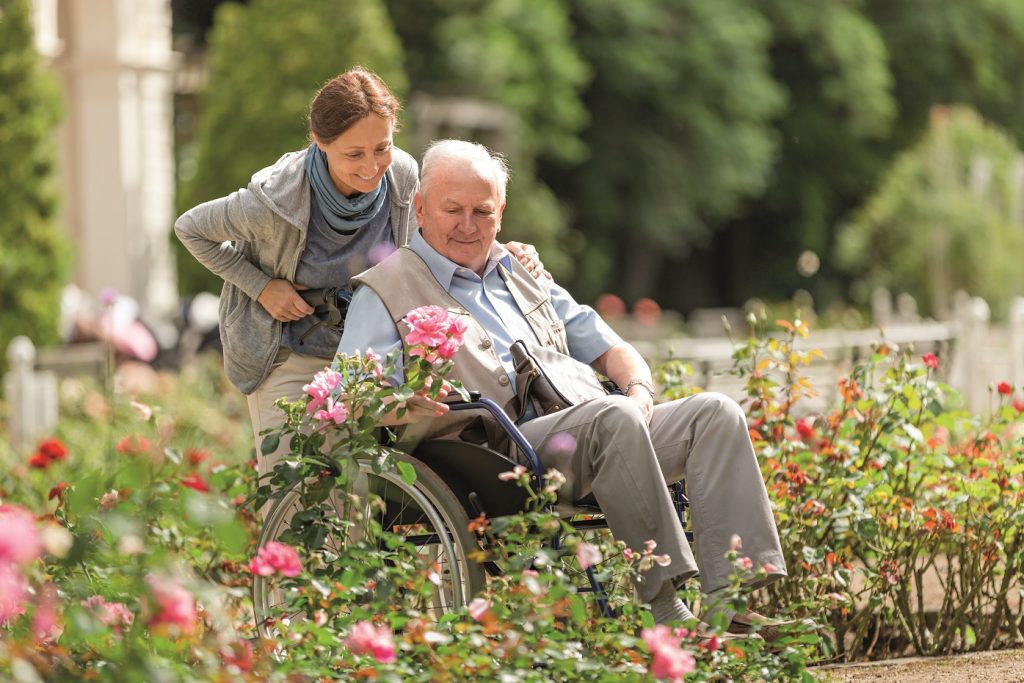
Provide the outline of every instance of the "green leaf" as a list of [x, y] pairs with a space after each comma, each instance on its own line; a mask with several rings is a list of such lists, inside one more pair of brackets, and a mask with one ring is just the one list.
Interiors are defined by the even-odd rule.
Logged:
[[264, 455], [269, 455], [276, 451], [280, 443], [281, 436], [279, 432], [273, 432], [264, 437], [261, 443], [261, 453]]
[[414, 467], [409, 463], [401, 460], [397, 460], [396, 465], [402, 479], [406, 484], [411, 485], [416, 481], [417, 477]]
[[570, 608], [573, 620], [581, 627], [585, 626], [587, 622], [587, 610], [585, 602], [579, 594], [573, 594], [569, 600]]

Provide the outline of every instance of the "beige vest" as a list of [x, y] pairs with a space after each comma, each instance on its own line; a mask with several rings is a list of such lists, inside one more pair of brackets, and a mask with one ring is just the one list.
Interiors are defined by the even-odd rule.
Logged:
[[[466, 389], [476, 391], [498, 403], [514, 420], [517, 406], [514, 391], [487, 332], [477, 320], [441, 286], [421, 257], [407, 247], [403, 247], [376, 266], [354, 277], [351, 286], [364, 285], [372, 288], [384, 304], [404, 339], [408, 331], [403, 317], [411, 310], [422, 305], [439, 305], [466, 316], [467, 327], [463, 345], [454, 357], [454, 369], [449, 377], [461, 381]], [[517, 305], [542, 345], [568, 355], [568, 345], [564, 326], [551, 303], [546, 285], [532, 277], [520, 263], [513, 258], [511, 271], [498, 264], [498, 269]], [[403, 442], [458, 433], [473, 417], [461, 412], [442, 419], [414, 425], [404, 431], [401, 438]]]

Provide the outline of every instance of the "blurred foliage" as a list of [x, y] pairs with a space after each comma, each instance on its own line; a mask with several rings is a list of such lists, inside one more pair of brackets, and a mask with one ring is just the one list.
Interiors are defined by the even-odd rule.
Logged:
[[[200, 101], [201, 110], [194, 153], [197, 174], [179, 190], [179, 211], [246, 186], [251, 175], [288, 152], [308, 145], [308, 106], [321, 84], [357, 63], [376, 71], [400, 98], [404, 97], [408, 82], [401, 68], [401, 47], [380, 0], [352, 0], [341, 4], [332, 0], [254, 0], [245, 6], [227, 2], [218, 7], [214, 26], [208, 36], [209, 81]], [[220, 281], [179, 247], [181, 291], [220, 290]]]
[[[405, 50], [405, 64], [412, 86], [410, 105], [422, 94], [435, 98], [470, 98], [502, 106], [513, 115], [511, 126], [492, 121], [490, 130], [421, 130], [416, 137], [424, 144], [432, 138], [454, 136], [474, 138], [509, 157], [512, 169], [507, 211], [503, 223], [503, 238], [532, 242], [541, 250], [546, 266], [560, 276], [572, 275], [575, 237], [567, 232], [570, 217], [564, 202], [536, 172], [536, 163], [550, 160], [573, 165], [584, 158], [586, 149], [577, 134], [588, 119], [579, 93], [590, 73], [574, 44], [566, 0], [429, 0], [413, 3], [389, 0], [388, 7]], [[410, 150], [419, 155], [422, 149]]]
[[[627, 3], [604, 0], [383, 0], [405, 52], [386, 68], [371, 62], [380, 41], [336, 41], [346, 56], [327, 75], [359, 61], [375, 66], [414, 106], [420, 98], [469, 98], [505, 108], [513, 122], [490, 121], [475, 129], [460, 124], [420, 131], [411, 113], [405, 120], [417, 147], [437, 135], [471, 136], [510, 155], [513, 171], [504, 237], [536, 242], [550, 268], [585, 301], [608, 289], [630, 302], [651, 295], [667, 308], [737, 305], [754, 295], [770, 300], [787, 300], [798, 289], [808, 290], [819, 309], [843, 300], [862, 273], [845, 271], [833, 260], [839, 227], [862, 207], [897, 155], [922, 137], [932, 106], [966, 104], [1021, 142], [1024, 137], [1024, 91], [1017, 86], [1024, 59], [1024, 5], [1016, 0], [953, 0], [919, 3], [879, 0], [639, 0]], [[192, 185], [211, 188], [206, 197], [234, 188], [253, 171], [294, 145], [258, 116], [292, 97], [305, 104], [317, 84], [282, 75], [287, 64], [317, 50], [291, 51], [279, 59], [277, 45], [310, 40], [284, 27], [315, 20], [315, 26], [362, 26], [361, 4], [319, 1], [301, 11], [287, 1], [268, 20], [270, 35], [251, 31], [231, 45], [216, 37], [229, 28], [213, 29], [210, 44], [222, 56], [207, 99], [230, 102], [223, 130], [206, 139], [249, 137], [267, 150], [261, 155], [226, 154], [241, 175], [222, 187], [197, 179]], [[822, 258], [819, 270], [801, 274], [794, 265], [805, 249]], [[207, 178], [224, 178], [224, 169], [202, 157], [198, 165]], [[247, 98], [213, 96], [223, 81]], [[382, 10], [368, 32], [392, 31]], [[217, 0], [177, 0], [177, 5], [207, 7]], [[182, 208], [200, 198], [182, 192]], [[246, 11], [235, 6], [220, 23]], [[259, 15], [268, 3], [251, 0]]]
[[[51, 75], [44, 71], [34, 45], [30, 2], [26, 0], [0, 0], [0, 169], [0, 186], [4, 190], [0, 206], [0, 266], [0, 352], [16, 335], [28, 335], [37, 345], [56, 341], [61, 287], [66, 283], [68, 260], [66, 241], [56, 220], [57, 200], [54, 135], [60, 116], [60, 105], [57, 87]], [[0, 353], [0, 368], [6, 365], [6, 354]]]
[[[938, 104], [968, 104], [1015, 135], [1018, 141], [1024, 139], [1024, 95], [1018, 86], [1020, 69], [1024, 63], [1024, 5], [1014, 0], [949, 0], [945, 2], [911, 3], [884, 0], [815, 2], [813, 13], [805, 0], [773, 0], [761, 4], [773, 23], [772, 69], [789, 93], [789, 106], [777, 123], [782, 146], [766, 192], [723, 229], [703, 263], [697, 258], [686, 265], [697, 269], [693, 279], [717, 278], [719, 300], [735, 304], [755, 295], [770, 298], [787, 297], [796, 287], [809, 289], [820, 308], [847, 297], [847, 287], [855, 275], [841, 272], [828, 257], [834, 252], [839, 226], [868, 198], [896, 155], [922, 136], [931, 107]], [[799, 253], [808, 248], [823, 258], [821, 270], [811, 278], [802, 277], [794, 266]], [[673, 299], [687, 295], [677, 286]], [[885, 256], [882, 263], [899, 267]]]
[[554, 169], [547, 171], [558, 195], [573, 198], [579, 229], [587, 234], [587, 248], [582, 261], [588, 265], [576, 281], [587, 296], [596, 295], [612, 278], [612, 267], [620, 271], [614, 288], [630, 300], [654, 290], [665, 265], [684, 256], [691, 243], [705, 241], [718, 221], [736, 211], [741, 200], [761, 193], [778, 144], [770, 123], [784, 104], [783, 93], [771, 77], [768, 51], [772, 28], [752, 4], [743, 0], [648, 0], [618, 4], [603, 0], [573, 0], [573, 13], [581, 52], [593, 70], [593, 79], [584, 96], [593, 121], [583, 133], [591, 158], [574, 170]]
[[953, 291], [962, 289], [986, 299], [997, 316], [1005, 315], [1012, 295], [1024, 292], [1024, 278], [1017, 259], [1024, 250], [1024, 154], [1006, 133], [986, 123], [969, 107], [935, 108], [927, 135], [916, 145], [899, 156], [863, 208], [841, 233], [837, 251], [841, 262], [857, 272], [865, 272], [868, 284], [911, 293], [933, 313], [943, 315], [951, 313]]

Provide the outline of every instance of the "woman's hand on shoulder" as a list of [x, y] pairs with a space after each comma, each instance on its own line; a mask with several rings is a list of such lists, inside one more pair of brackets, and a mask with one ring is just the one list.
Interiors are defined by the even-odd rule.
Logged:
[[304, 301], [296, 290], [307, 289], [300, 285], [294, 285], [285, 279], [273, 279], [268, 283], [260, 294], [257, 300], [274, 319], [283, 322], [295, 321], [314, 313], [314, 308]]
[[537, 250], [533, 245], [516, 242], [508, 242], [505, 246], [514, 257], [532, 274], [535, 279], [545, 278], [549, 280], [553, 279], [551, 275], [545, 268], [539, 257]]

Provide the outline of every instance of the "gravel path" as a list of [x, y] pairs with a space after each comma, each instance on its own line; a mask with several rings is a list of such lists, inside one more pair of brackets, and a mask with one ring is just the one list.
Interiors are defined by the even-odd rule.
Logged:
[[824, 682], [839, 683], [1024, 683], [1024, 650], [1006, 650], [993, 652], [974, 653], [952, 657], [934, 658], [914, 658], [821, 667], [814, 670], [818, 679]]

